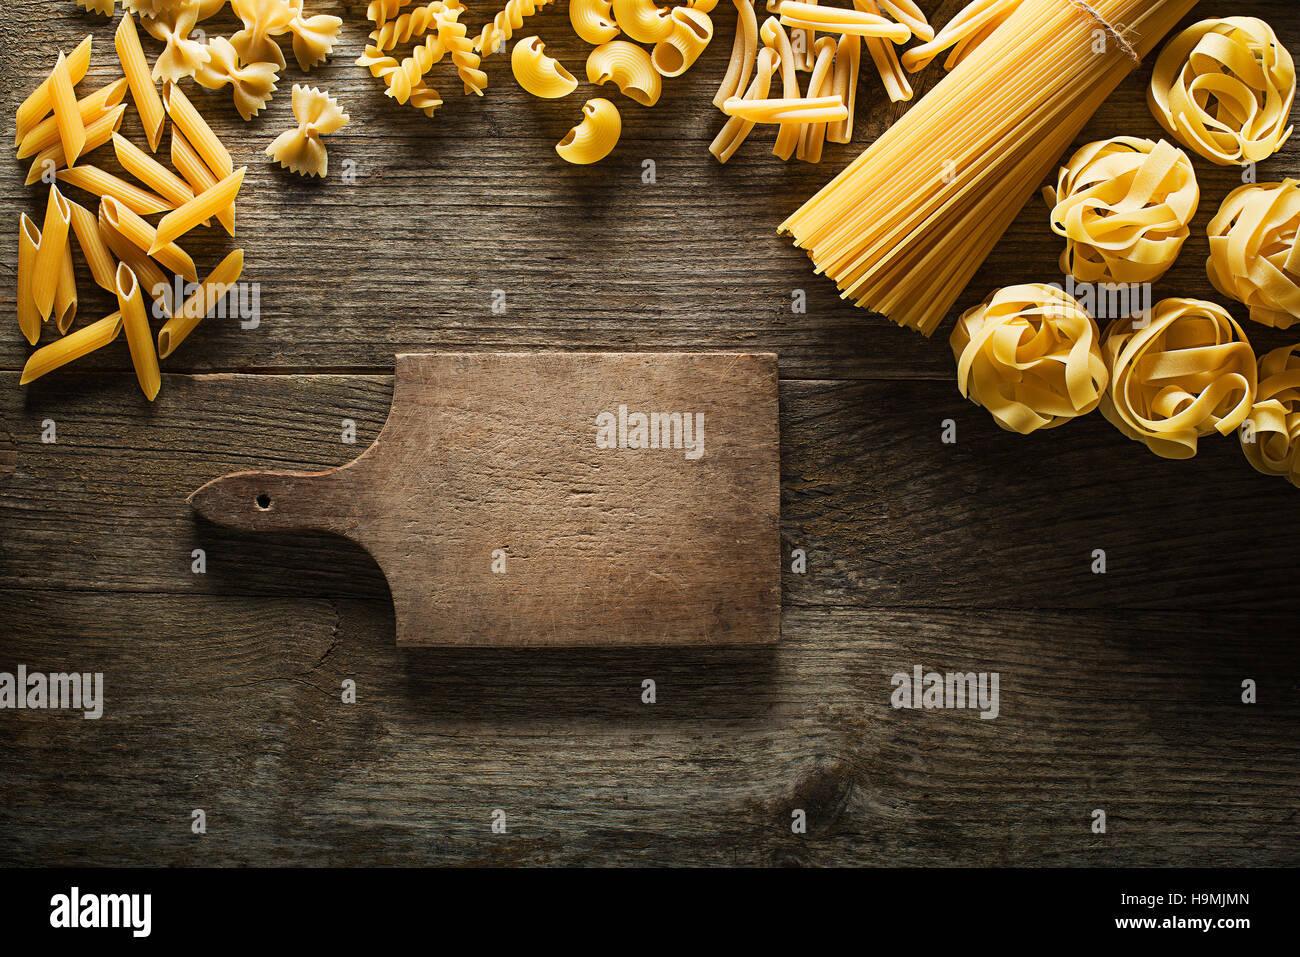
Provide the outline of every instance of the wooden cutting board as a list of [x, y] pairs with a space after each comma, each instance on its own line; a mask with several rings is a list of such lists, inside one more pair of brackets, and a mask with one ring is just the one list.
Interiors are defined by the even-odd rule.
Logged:
[[780, 482], [777, 363], [775, 354], [549, 353], [399, 354], [391, 412], [377, 439], [360, 457], [338, 469], [313, 473], [257, 471], [234, 473], [208, 483], [189, 496], [194, 509], [212, 522], [248, 531], [323, 530], [347, 537], [368, 549], [388, 579], [395, 607], [397, 643], [403, 646], [589, 646], [752, 644], [776, 642], [780, 633]]

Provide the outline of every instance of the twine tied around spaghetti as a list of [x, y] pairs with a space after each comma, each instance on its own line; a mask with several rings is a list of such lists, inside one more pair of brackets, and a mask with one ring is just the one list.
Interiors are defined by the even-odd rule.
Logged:
[[1085, 0], [1069, 0], [1073, 5], [1087, 13], [1118, 45], [1121, 50], [1132, 60], [1135, 65], [1140, 65], [1141, 58], [1134, 48], [1126, 41], [1121, 30], [1112, 24]]

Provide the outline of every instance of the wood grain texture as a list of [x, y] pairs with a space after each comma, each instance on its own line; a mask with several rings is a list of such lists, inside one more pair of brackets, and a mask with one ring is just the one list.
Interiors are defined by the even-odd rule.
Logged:
[[[259, 327], [209, 320], [167, 362], [160, 401], [145, 407], [122, 348], [19, 390], [16, 375], [29, 351], [16, 334], [0, 337], [0, 665], [105, 671], [105, 718], [0, 711], [0, 863], [187, 864], [1292, 864], [1300, 862], [1294, 795], [1300, 780], [1296, 491], [1250, 470], [1233, 440], [1207, 439], [1194, 461], [1161, 462], [1094, 415], [1045, 436], [1010, 436], [957, 394], [946, 324], [932, 342], [845, 304], [774, 227], [905, 110], [864, 80], [855, 144], [828, 145], [820, 167], [775, 161], [761, 133], [722, 168], [705, 151], [721, 119], [709, 103], [729, 50], [734, 19], [719, 5], [715, 43], [651, 111], [627, 105], [623, 141], [607, 162], [579, 170], [553, 155], [582, 98], [542, 103], [513, 88], [505, 57], [489, 59], [489, 96], [467, 99], [440, 73], [447, 105], [434, 121], [392, 103], [353, 60], [364, 44], [363, 2], [307, 4], [346, 19], [334, 60], [305, 79], [340, 96], [354, 120], [330, 140], [332, 179], [306, 182], [271, 165], [260, 152], [288, 124], [292, 67], [262, 118], [243, 125], [223, 94], [191, 93], [249, 173], [237, 228], [263, 302]], [[344, 464], [373, 441], [389, 410], [398, 351], [533, 349], [780, 352], [783, 643], [767, 650], [399, 650], [386, 580], [363, 549], [322, 534], [248, 536], [194, 520], [184, 496], [213, 475], [247, 468], [322, 469]], [[57, 54], [92, 29], [98, 38], [90, 83], [112, 76], [110, 25], [66, 0], [5, 0], [0, 6], [0, 117], [12, 112]], [[891, 709], [890, 674], [914, 666], [1000, 671], [1001, 716]], [[1058, 240], [1031, 201], [957, 305], [964, 308], [1000, 284], [1057, 279]], [[1205, 225], [1240, 174], [1195, 161], [1203, 201], [1184, 252], [1155, 294], [1207, 296]], [[1079, 138], [1160, 134], [1143, 101], [1150, 62], [1123, 83]], [[1260, 15], [1300, 54], [1300, 10], [1293, 2], [1254, 0], [1191, 15]], [[17, 164], [0, 160], [0, 225], [43, 207]], [[557, 3], [529, 22], [576, 76], [583, 58]], [[1259, 166], [1261, 182], [1300, 173], [1300, 142]], [[212, 232], [188, 247], [203, 270], [233, 245]], [[0, 257], [0, 318], [13, 316], [12, 254]], [[110, 311], [109, 300], [84, 279], [82, 319]], [[1259, 352], [1295, 337], [1248, 325]], [[208, 810], [209, 834], [190, 834], [190, 810]], [[1239, 703], [1244, 678], [1260, 682], [1259, 705]], [[939, 24], [962, 4], [922, 2]], [[809, 834], [790, 834], [792, 809], [808, 811]], [[492, 809], [508, 813], [508, 834], [490, 833]], [[358, 704], [340, 703], [345, 678], [358, 681]], [[1107, 810], [1108, 834], [1089, 830], [1094, 808]], [[957, 444], [939, 441], [944, 419], [957, 422]], [[644, 679], [657, 681], [657, 704], [641, 703]], [[806, 574], [790, 571], [794, 548], [808, 553]], [[1095, 548], [1107, 551], [1107, 574], [1090, 571]], [[791, 312], [792, 290], [806, 290], [807, 313]], [[195, 548], [206, 551], [207, 574], [190, 572]], [[40, 442], [45, 419], [57, 423], [57, 443]], [[356, 444], [340, 441], [344, 418], [356, 423]]]
[[404, 646], [502, 646], [764, 644], [780, 640], [779, 469], [776, 356], [769, 354], [550, 353], [410, 354], [397, 357], [392, 409], [375, 442], [350, 463], [324, 472], [244, 471], [214, 479], [188, 497], [196, 512], [211, 521], [247, 532], [328, 531], [362, 545], [383, 571], [394, 600], [397, 644]]

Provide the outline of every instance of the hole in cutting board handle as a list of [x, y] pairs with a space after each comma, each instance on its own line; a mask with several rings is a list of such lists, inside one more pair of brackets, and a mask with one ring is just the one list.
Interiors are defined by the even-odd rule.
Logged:
[[268, 510], [271, 505], [271, 498], [267, 493], [262, 493], [257, 496], [255, 500], [257, 507], [261, 510]]

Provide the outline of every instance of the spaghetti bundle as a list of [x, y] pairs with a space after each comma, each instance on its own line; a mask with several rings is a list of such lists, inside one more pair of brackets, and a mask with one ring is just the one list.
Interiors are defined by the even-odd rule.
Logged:
[[1026, 0], [989, 38], [970, 51], [938, 85], [841, 173], [779, 227], [809, 252], [817, 271], [835, 280], [844, 297], [929, 336], [1045, 175], [1116, 85], [1194, 5], [1195, 0]]

